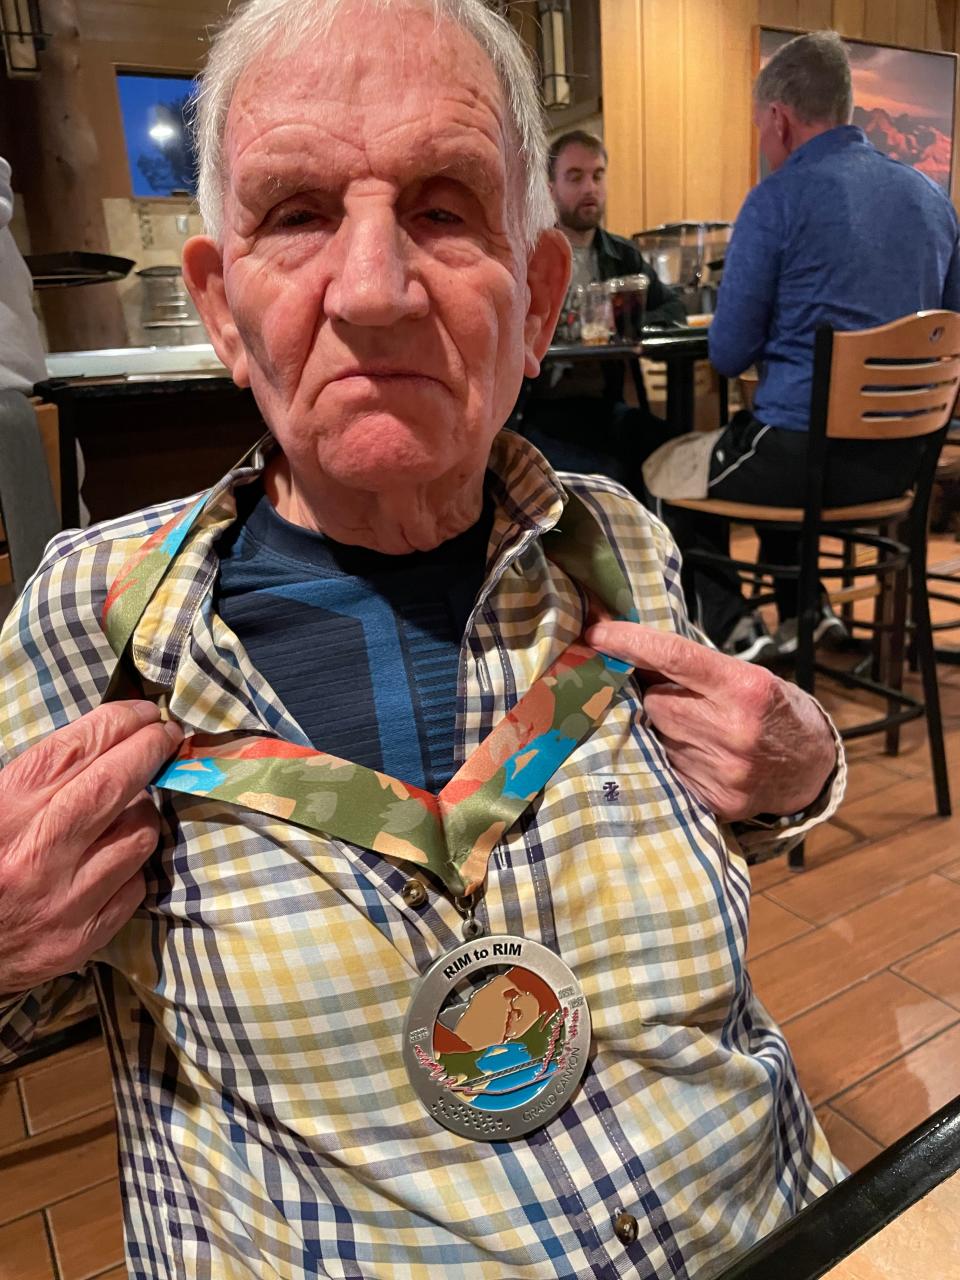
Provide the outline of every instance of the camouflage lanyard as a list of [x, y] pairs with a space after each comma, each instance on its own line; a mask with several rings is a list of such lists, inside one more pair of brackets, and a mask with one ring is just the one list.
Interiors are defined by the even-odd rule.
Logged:
[[[471, 895], [483, 882], [492, 848], [600, 720], [633, 669], [594, 650], [578, 639], [574, 641], [508, 712], [437, 795], [380, 772], [307, 747], [265, 735], [195, 734], [186, 738], [178, 754], [153, 780], [156, 787], [236, 804], [431, 870], [456, 895]], [[108, 591], [102, 625], [116, 655], [123, 661], [135, 629], [171, 566], [213, 498], [211, 494], [161, 527], [130, 557]], [[636, 621], [631, 591], [609, 542], [596, 519], [578, 497], [568, 493], [559, 526], [542, 535], [547, 556], [592, 595], [609, 617]], [[118, 695], [119, 668], [104, 699]]]

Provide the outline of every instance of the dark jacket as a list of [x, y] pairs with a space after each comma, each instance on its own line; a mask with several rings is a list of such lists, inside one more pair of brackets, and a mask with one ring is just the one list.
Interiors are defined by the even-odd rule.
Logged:
[[[558, 382], [555, 369], [546, 369], [537, 379], [525, 381], [516, 410], [529, 416], [544, 413], [554, 418], [566, 408], [573, 415], [581, 414], [585, 405], [595, 406], [596, 421], [609, 417], [623, 401], [624, 367], [622, 363], [597, 360], [569, 365]], [[654, 269], [646, 262], [638, 248], [629, 240], [598, 227], [594, 235], [600, 280], [629, 275], [644, 274], [650, 282], [647, 298], [646, 320], [653, 323], [685, 322], [686, 312], [680, 296], [661, 282]], [[647, 411], [646, 396], [642, 387], [637, 389], [641, 407]]]
[[673, 321], [683, 323], [687, 316], [681, 298], [671, 289], [662, 283], [653, 268], [647, 264], [640, 251], [630, 240], [610, 233], [598, 226], [595, 236], [600, 279], [604, 281], [618, 276], [644, 274], [650, 282], [647, 298], [646, 318], [652, 322], [662, 322]]

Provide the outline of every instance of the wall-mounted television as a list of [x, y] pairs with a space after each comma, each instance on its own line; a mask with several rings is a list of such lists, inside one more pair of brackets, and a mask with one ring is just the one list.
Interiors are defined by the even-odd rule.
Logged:
[[192, 77], [156, 73], [117, 71], [117, 82], [132, 191], [134, 197], [161, 198], [185, 192], [196, 194], [196, 156], [186, 118], [188, 105], [196, 83]]

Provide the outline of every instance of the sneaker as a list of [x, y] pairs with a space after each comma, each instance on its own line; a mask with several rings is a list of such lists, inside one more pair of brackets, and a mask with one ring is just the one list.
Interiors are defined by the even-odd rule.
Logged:
[[[842, 621], [833, 611], [829, 604], [825, 602], [821, 606], [821, 612], [813, 633], [815, 646], [822, 644], [827, 648], [836, 649], [842, 648], [850, 638], [848, 630]], [[792, 656], [797, 650], [797, 641], [798, 621], [795, 617], [786, 620], [780, 625], [776, 633], [775, 641], [778, 653], [782, 657]]]
[[748, 613], [739, 620], [722, 646], [722, 652], [748, 662], [762, 664], [777, 656], [777, 647], [765, 624], [757, 613]]

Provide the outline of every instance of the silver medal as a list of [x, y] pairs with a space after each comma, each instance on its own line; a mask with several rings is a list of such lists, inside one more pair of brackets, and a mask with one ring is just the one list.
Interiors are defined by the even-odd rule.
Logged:
[[591, 1035], [590, 1014], [584, 995], [570, 968], [553, 952], [538, 942], [516, 936], [496, 935], [472, 939], [440, 957], [419, 981], [406, 1017], [403, 1036], [404, 1063], [416, 1094], [435, 1121], [460, 1135], [488, 1142], [522, 1137], [545, 1124], [566, 1105], [585, 1071]]

